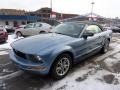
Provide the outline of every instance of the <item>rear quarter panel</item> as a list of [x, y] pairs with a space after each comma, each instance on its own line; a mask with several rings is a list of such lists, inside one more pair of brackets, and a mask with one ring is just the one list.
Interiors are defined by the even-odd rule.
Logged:
[[101, 40], [103, 40], [102, 45], [104, 45], [106, 39], [109, 39], [111, 43], [112, 37], [112, 30], [107, 30], [102, 32], [101, 31], [100, 36], [102, 36], [103, 39]]

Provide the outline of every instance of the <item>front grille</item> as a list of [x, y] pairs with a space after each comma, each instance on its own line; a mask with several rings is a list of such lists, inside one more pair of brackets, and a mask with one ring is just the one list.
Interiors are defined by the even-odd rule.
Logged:
[[13, 48], [14, 53], [18, 56], [24, 59], [27, 59], [26, 54], [23, 53], [14, 49]]

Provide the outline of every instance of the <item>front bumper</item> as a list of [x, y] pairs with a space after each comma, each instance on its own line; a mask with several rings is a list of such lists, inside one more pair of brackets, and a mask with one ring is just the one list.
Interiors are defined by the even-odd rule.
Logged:
[[27, 71], [34, 73], [41, 74], [41, 75], [45, 75], [49, 73], [50, 68], [47, 63], [35, 63], [29, 60], [26, 60], [14, 54], [13, 50], [11, 50], [10, 55], [9, 53], [11, 61], [22, 70]]

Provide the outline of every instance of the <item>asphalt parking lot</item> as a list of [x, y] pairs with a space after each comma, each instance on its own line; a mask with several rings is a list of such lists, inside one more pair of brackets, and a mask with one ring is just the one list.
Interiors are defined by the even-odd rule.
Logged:
[[50, 77], [48, 76], [50, 75], [46, 76], [35, 75], [21, 71], [13, 64], [11, 62], [9, 59], [9, 54], [8, 56], [9, 50], [1, 50], [0, 53], [0, 90], [74, 90], [72, 89], [81, 90], [120, 90], [120, 58], [120, 34], [118, 33], [114, 33], [113, 36], [112, 43], [111, 41], [109, 52], [105, 54], [97, 54], [93, 56], [78, 64], [74, 65], [74, 66], [69, 73], [64, 79], [58, 81], [54, 80]]

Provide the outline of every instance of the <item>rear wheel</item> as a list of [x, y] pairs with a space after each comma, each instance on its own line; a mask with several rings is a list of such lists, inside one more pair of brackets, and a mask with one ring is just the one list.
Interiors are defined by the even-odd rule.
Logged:
[[21, 37], [22, 35], [22, 33], [20, 32], [18, 32], [16, 33], [17, 37]]
[[101, 53], [106, 53], [109, 49], [109, 45], [110, 41], [107, 39], [106, 39], [104, 44], [101, 50]]
[[70, 56], [71, 55], [65, 54], [63, 54], [59, 56], [55, 61], [52, 67], [51, 72], [53, 78], [56, 79], [62, 79], [64, 76], [65, 78], [65, 76], [68, 72], [70, 69], [72, 65], [72, 60]]
[[39, 35], [40, 34], [44, 34], [46, 32], [44, 31], [40, 31]]

